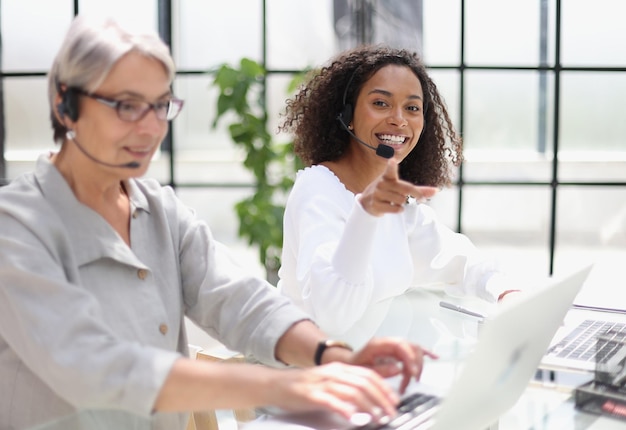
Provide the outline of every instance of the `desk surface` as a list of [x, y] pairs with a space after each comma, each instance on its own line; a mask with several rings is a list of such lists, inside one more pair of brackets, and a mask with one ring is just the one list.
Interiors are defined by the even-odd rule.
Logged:
[[[439, 354], [441, 359], [436, 362], [427, 360], [421, 379], [425, 384], [445, 387], [451, 383], [458, 371], [450, 371], [450, 366], [462, 365], [466, 357], [472, 351], [478, 337], [480, 326], [478, 318], [452, 311], [439, 306], [439, 301], [445, 299], [485, 314], [492, 312], [494, 305], [473, 299], [468, 300], [452, 299], [430, 291], [422, 291], [409, 294], [390, 307], [390, 317], [381, 324], [382, 329], [377, 335], [392, 335], [405, 337]], [[609, 430], [626, 428], [626, 421], [590, 414], [575, 410], [572, 390], [578, 385], [591, 380], [592, 374], [582, 374], [558, 375], [556, 381], [533, 380], [514, 406], [498, 420], [490, 430], [555, 430], [570, 429]], [[248, 424], [246, 430], [264, 430], [272, 428], [273, 418], [267, 418]], [[274, 430], [303, 430], [311, 428], [301, 424], [290, 426], [282, 423]]]
[[608, 417], [593, 415], [576, 410], [572, 396], [573, 392], [565, 391], [557, 387], [544, 387], [531, 383], [526, 391], [511, 410], [501, 417], [499, 423], [499, 430], [556, 430], [560, 429], [593, 430], [614, 430], [626, 428], [626, 422]]
[[[443, 299], [465, 306], [481, 313], [489, 314], [495, 306], [475, 299], [463, 300], [444, 297], [431, 291], [423, 291], [410, 294], [390, 307], [389, 318], [381, 324], [379, 335], [402, 336], [438, 353], [441, 357], [438, 363], [426, 363], [421, 381], [431, 385], [452, 382], [443, 380], [442, 372], [435, 370], [455, 363], [461, 363], [471, 351], [476, 341], [480, 328], [479, 319], [440, 307], [438, 302]], [[504, 430], [560, 430], [564, 429], [613, 430], [626, 428], [626, 422], [610, 418], [583, 413], [575, 409], [571, 390], [576, 386], [569, 383], [567, 387], [532, 380], [527, 389], [514, 406], [502, 416], [493, 429]], [[37, 430], [55, 430], [82, 429], [88, 416], [80, 413], [37, 428]], [[261, 420], [244, 425], [245, 430], [267, 429], [267, 420]], [[224, 420], [226, 430], [237, 428], [237, 424], [229, 415], [221, 415], [220, 420]], [[443, 372], [444, 375], [453, 376], [454, 372]], [[97, 425], [88, 427], [97, 430]], [[297, 429], [305, 429], [299, 425]]]
[[[626, 422], [611, 418], [584, 413], [575, 409], [573, 398], [573, 385], [563, 386], [537, 380], [533, 380], [515, 405], [487, 430], [605, 430], [623, 430], [626, 426]], [[257, 421], [250, 422], [243, 426], [243, 430], [312, 430], [313, 428], [300, 423], [277, 422], [271, 417], [264, 416]], [[436, 371], [432, 365], [429, 369], [432, 377], [443, 374], [446, 364]], [[427, 383], [429, 378], [425, 378]]]

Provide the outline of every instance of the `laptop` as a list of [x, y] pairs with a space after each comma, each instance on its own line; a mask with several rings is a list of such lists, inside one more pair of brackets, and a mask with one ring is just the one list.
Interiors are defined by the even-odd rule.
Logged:
[[557, 331], [547, 352], [540, 364], [541, 369], [577, 373], [589, 373], [595, 371], [597, 363], [607, 363], [623, 349], [614, 340], [623, 339], [626, 334], [626, 312], [622, 311], [601, 310], [577, 306], [568, 312], [563, 326]]
[[558, 371], [557, 377], [564, 376], [568, 378], [576, 377], [577, 374], [583, 377], [596, 370], [596, 363], [608, 362], [619, 350], [606, 334], [608, 333], [615, 338], [621, 337], [626, 329], [626, 298], [616, 293], [616, 280], [622, 279], [622, 269], [618, 269], [614, 261], [604, 260], [595, 264], [586, 284], [574, 300], [572, 309], [568, 312], [563, 325], [557, 332], [549, 349], [541, 364], [542, 369]]
[[294, 414], [281, 414], [257, 420], [246, 425], [244, 430], [295, 430], [418, 429], [441, 430], [459, 429], [470, 430], [483, 430], [496, 423], [499, 417], [514, 405], [527, 387], [545, 353], [591, 269], [590, 265], [564, 278], [552, 278], [543, 286], [529, 292], [517, 300], [504, 303], [483, 323], [475, 348], [464, 363], [458, 377], [454, 379], [443, 396], [419, 382], [411, 384], [401, 407], [411, 403], [417, 396], [416, 407], [400, 413], [384, 426], [368, 424], [359, 425], [327, 412], [317, 412]]

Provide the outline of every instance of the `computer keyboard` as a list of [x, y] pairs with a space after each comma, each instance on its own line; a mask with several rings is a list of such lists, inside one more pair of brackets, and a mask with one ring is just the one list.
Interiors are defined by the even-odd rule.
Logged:
[[[563, 358], [585, 361], [594, 361], [598, 363], [606, 363], [616, 352], [620, 350], [621, 342], [616, 342], [615, 339], [623, 339], [626, 335], [626, 324], [607, 321], [593, 320], [588, 319], [582, 322], [558, 343], [553, 346], [549, 349], [548, 354]], [[598, 337], [603, 335], [601, 341]]]
[[398, 414], [388, 422], [384, 423], [377, 423], [371, 422], [365, 425], [353, 428], [356, 430], [385, 430], [389, 429], [400, 430], [410, 429], [419, 424], [424, 422], [432, 416], [440, 402], [440, 398], [436, 396], [420, 393], [414, 393], [404, 397], [398, 405]]

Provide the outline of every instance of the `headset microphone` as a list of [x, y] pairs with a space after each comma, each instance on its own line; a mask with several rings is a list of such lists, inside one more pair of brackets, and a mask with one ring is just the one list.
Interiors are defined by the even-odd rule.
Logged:
[[344, 121], [343, 114], [339, 114], [337, 118], [343, 127], [356, 141], [369, 148], [375, 151], [377, 155], [388, 160], [394, 156], [395, 150], [390, 146], [384, 144], [380, 144], [376, 147], [372, 146], [360, 139], [352, 132]]
[[91, 160], [95, 162], [108, 167], [119, 168], [129, 168], [133, 169], [141, 167], [141, 164], [138, 162], [132, 162], [120, 164], [114, 164], [105, 162], [96, 158], [87, 152], [82, 146], [75, 138], [75, 132], [72, 130], [67, 130], [66, 137], [73, 142], [82, 153]]

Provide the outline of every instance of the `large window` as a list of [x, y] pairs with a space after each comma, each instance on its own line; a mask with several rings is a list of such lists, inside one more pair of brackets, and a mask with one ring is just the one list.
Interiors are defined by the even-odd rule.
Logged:
[[257, 265], [257, 255], [238, 238], [233, 203], [250, 192], [250, 175], [241, 165], [242, 154], [230, 142], [224, 126], [212, 129], [217, 94], [210, 71], [223, 62], [236, 63], [244, 56], [264, 63], [269, 71], [266, 100], [273, 126], [277, 125], [290, 78], [302, 69], [318, 66], [340, 50], [360, 42], [386, 42], [421, 52], [465, 140], [466, 161], [459, 171], [455, 186], [440, 193], [431, 203], [449, 226], [466, 234], [481, 248], [496, 255], [511, 272], [544, 274], [568, 271], [584, 261], [596, 261], [595, 276], [621, 280], [623, 269], [616, 262], [626, 258], [626, 124], [621, 117], [621, 103], [626, 97], [626, 29], [619, 20], [626, 14], [626, 3], [620, 0], [516, 0], [409, 0], [405, 1], [289, 0], [231, 0], [227, 2], [188, 0], [97, 1], [93, 0], [3, 0], [1, 4], [1, 97], [0, 178], [8, 181], [32, 166], [37, 154], [53, 149], [46, 96], [46, 72], [74, 13], [111, 15], [131, 25], [158, 29], [170, 44], [179, 69], [174, 90], [187, 104], [173, 125], [171, 134], [148, 174], [174, 186], [181, 197], [209, 221], [217, 238], [232, 246], [251, 265]]

